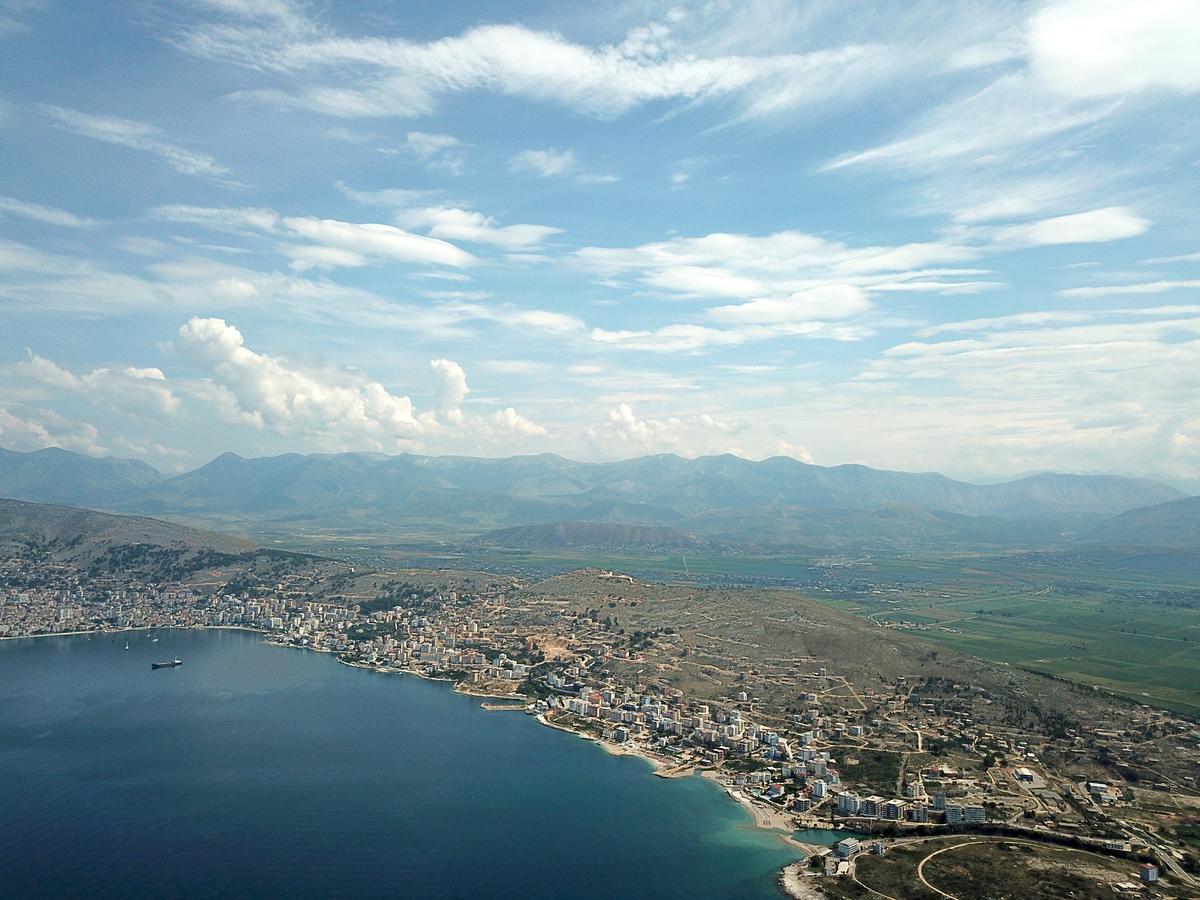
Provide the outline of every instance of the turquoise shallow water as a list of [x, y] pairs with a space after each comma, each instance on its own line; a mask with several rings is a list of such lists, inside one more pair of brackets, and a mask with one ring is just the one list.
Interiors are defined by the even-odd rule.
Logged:
[[[161, 631], [155, 644], [148, 633], [0, 641], [0, 870], [4, 896], [575, 897], [777, 897], [776, 872], [797, 856], [792, 848], [752, 826], [746, 813], [703, 779], [654, 779], [644, 761], [611, 756], [589, 742], [546, 728], [521, 713], [490, 712], [441, 684], [344, 667], [330, 656], [264, 645], [256, 635], [230, 631]], [[151, 660], [182, 657], [181, 668], [150, 671]]]

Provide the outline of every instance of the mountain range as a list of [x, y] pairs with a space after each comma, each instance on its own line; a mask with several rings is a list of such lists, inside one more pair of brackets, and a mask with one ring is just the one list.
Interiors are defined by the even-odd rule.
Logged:
[[[497, 459], [354, 453], [273, 456], [247, 459], [228, 452], [192, 471], [168, 477], [137, 461], [81, 456], [58, 448], [27, 453], [0, 451], [0, 496], [39, 502], [62, 503], [246, 529], [343, 529], [374, 533], [411, 532], [472, 535], [518, 526], [615, 524], [670, 527], [674, 531], [640, 534], [668, 544], [728, 542], [766, 546], [934, 545], [948, 543], [1029, 544], [1055, 539], [1065, 531], [1089, 539], [1137, 543], [1143, 534], [1176, 540], [1182, 523], [1200, 520], [1200, 503], [1169, 486], [1147, 479], [1105, 475], [1038, 474], [998, 484], [973, 484], [934, 473], [913, 474], [852, 465], [821, 467], [783, 456], [755, 462], [731, 455], [687, 459], [667, 453], [607, 463], [583, 463], [548, 454]], [[571, 541], [571, 528], [562, 528], [550, 541]], [[610, 539], [593, 528], [586, 540]]]

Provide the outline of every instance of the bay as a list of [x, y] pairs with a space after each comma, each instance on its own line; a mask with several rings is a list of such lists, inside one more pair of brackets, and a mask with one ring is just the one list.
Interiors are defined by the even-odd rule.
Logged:
[[[799, 852], [760, 828], [716, 786], [698, 778], [654, 778], [644, 760], [613, 756], [593, 744], [540, 725], [522, 713], [489, 711], [443, 684], [343, 666], [329, 655], [270, 646], [250, 632], [166, 630], [0, 641], [0, 874], [4, 896], [336, 897], [777, 897], [776, 875]], [[184, 665], [152, 672], [150, 662], [179, 656]], [[838, 835], [806, 833], [807, 841]]]

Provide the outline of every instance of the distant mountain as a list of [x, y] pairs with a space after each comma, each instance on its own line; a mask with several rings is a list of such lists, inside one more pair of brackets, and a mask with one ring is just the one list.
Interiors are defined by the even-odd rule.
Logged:
[[[762, 543], [771, 537], [754, 534], [786, 521], [789, 509], [806, 509], [806, 527], [848, 542], [872, 529], [902, 536], [906, 527], [929, 534], [930, 541], [973, 532], [1000, 533], [1009, 528], [1003, 522], [1023, 522], [1026, 534], [1055, 530], [1060, 522], [1102, 517], [1182, 497], [1180, 491], [1149, 480], [1118, 477], [1041, 474], [1001, 484], [976, 485], [932, 473], [918, 474], [879, 470], [857, 465], [819, 467], [780, 457], [756, 462], [729, 455], [685, 459], [668, 453], [608, 463], [580, 463], [550, 454], [494, 459], [365, 454], [299, 455], [247, 459], [228, 453], [193, 471], [165, 480], [138, 469], [119, 484], [110, 470], [91, 476], [93, 459], [72, 456], [83, 467], [55, 489], [58, 501], [203, 522], [274, 527], [478, 533], [511, 526], [574, 522], [669, 526], [713, 537], [730, 533]], [[9, 493], [20, 498], [50, 488], [45, 479], [26, 481], [11, 476]], [[991, 518], [999, 522], [969, 522], [955, 517]], [[108, 460], [121, 473], [126, 464]], [[7, 454], [28, 459], [38, 454]]]
[[91, 457], [56, 448], [50, 448], [27, 453], [15, 452], [0, 448], [0, 496], [43, 503], [67, 503], [88, 506], [103, 506], [117, 503], [164, 479], [156, 469], [140, 461], [105, 457]]
[[672, 553], [710, 551], [719, 548], [715, 542], [670, 527], [582, 522], [562, 522], [545, 525], [517, 526], [485, 533], [475, 540], [475, 544], [532, 550], [547, 549], [578, 549]]
[[1200, 548], [1200, 495], [1130, 510], [1113, 517], [1083, 535], [1085, 541], [1121, 545], [1175, 548]]
[[749, 509], [781, 506], [869, 511], [891, 506], [903, 506], [967, 516], [992, 516], [1008, 519], [1050, 519], [1066, 515], [1109, 515], [1182, 496], [1177, 490], [1151, 481], [1110, 476], [1039, 475], [996, 485], [974, 485], [937, 475], [881, 471], [862, 466], [818, 467], [782, 457], [756, 462], [729, 455], [688, 459], [666, 454], [609, 463], [581, 463], [548, 454], [500, 459], [403, 455], [391, 457], [367, 454], [296, 455], [251, 459], [225, 454], [200, 469], [156, 484], [130, 497], [126, 508], [152, 513], [171, 512], [204, 515], [254, 515], [279, 520], [337, 519], [394, 523], [432, 523], [483, 530], [513, 524], [547, 524], [559, 521], [605, 521], [638, 524], [663, 524], [718, 509]]

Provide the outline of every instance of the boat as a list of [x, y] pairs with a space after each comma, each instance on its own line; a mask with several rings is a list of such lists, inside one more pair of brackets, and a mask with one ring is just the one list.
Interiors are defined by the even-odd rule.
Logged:
[[171, 667], [176, 667], [182, 665], [182, 660], [176, 657], [174, 660], [158, 662], [153, 662], [151, 665], [152, 669], [157, 669]]
[[125, 648], [125, 649], [127, 652], [130, 648], [128, 643], [126, 643]]

